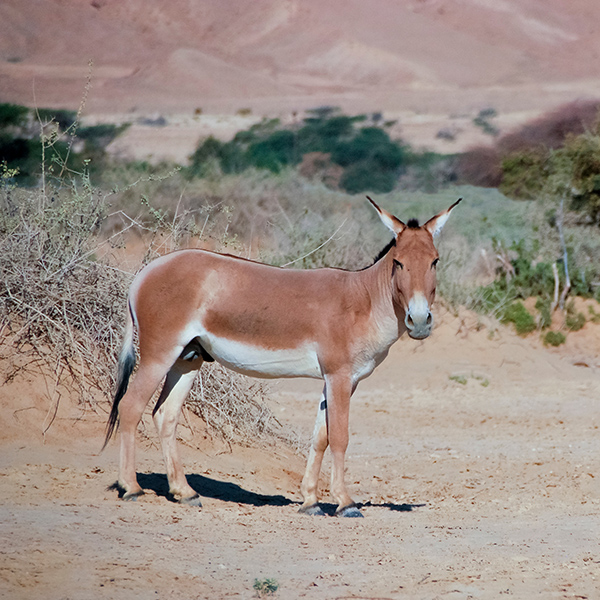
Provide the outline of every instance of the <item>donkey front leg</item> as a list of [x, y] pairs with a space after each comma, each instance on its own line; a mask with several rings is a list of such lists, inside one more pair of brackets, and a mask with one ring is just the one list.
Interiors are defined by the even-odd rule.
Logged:
[[181, 503], [201, 507], [201, 503], [199, 495], [188, 483], [181, 465], [176, 438], [177, 427], [182, 407], [188, 395], [198, 371], [202, 364], [203, 360], [199, 358], [191, 361], [177, 360], [166, 377], [165, 383], [153, 412], [153, 417], [160, 440], [165, 463], [170, 492]]
[[349, 439], [349, 419], [350, 399], [355, 387], [352, 383], [351, 377], [340, 375], [326, 377], [328, 424], [328, 436], [333, 462], [331, 478], [331, 495], [338, 506], [336, 510], [336, 516], [351, 517], [362, 517], [362, 514], [348, 494], [344, 480], [344, 462]]
[[312, 441], [304, 477], [301, 486], [301, 491], [304, 501], [299, 511], [314, 516], [322, 516], [325, 514], [319, 506], [317, 492], [319, 476], [321, 468], [324, 453], [328, 445], [326, 388], [325, 386], [319, 403], [318, 412], [314, 428]]

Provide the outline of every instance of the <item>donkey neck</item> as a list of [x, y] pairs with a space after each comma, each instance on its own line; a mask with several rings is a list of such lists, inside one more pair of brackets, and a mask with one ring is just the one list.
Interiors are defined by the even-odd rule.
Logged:
[[393, 258], [393, 245], [386, 254], [369, 267], [356, 273], [362, 287], [369, 296], [370, 300], [372, 317], [376, 320], [380, 328], [384, 328], [388, 331], [388, 335], [395, 337], [394, 342], [407, 330], [404, 324], [405, 313], [401, 305], [397, 300], [393, 282], [394, 263]]

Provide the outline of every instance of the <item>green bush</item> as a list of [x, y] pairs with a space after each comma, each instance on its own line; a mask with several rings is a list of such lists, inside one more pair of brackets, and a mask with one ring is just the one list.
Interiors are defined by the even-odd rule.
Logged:
[[303, 154], [314, 151], [326, 153], [332, 153], [341, 141], [350, 139], [354, 132], [354, 124], [360, 121], [363, 118], [351, 117], [344, 115], [338, 115], [325, 118], [316, 116], [304, 119], [304, 126], [298, 130], [298, 140], [299, 152]]
[[553, 331], [549, 331], [543, 336], [543, 341], [544, 345], [550, 345], [556, 347], [566, 342], [566, 336], [560, 332]]
[[23, 106], [6, 103], [2, 103], [0, 106], [0, 128], [3, 128], [11, 126], [20, 127], [25, 126], [29, 112], [28, 108]]
[[97, 125], [79, 128], [77, 132], [77, 137], [85, 142], [94, 146], [104, 148], [126, 129], [129, 127], [129, 124], [117, 125], [110, 123], [103, 123]]
[[[557, 234], [555, 240], [550, 239], [553, 235], [546, 225], [541, 227], [535, 225], [530, 238], [513, 243], [508, 250], [496, 242], [494, 252], [503, 259], [496, 272], [496, 279], [488, 285], [477, 288], [475, 295], [468, 305], [475, 310], [495, 316], [503, 322], [512, 322], [521, 334], [533, 329], [536, 319], [538, 329], [546, 329], [552, 325], [551, 307], [554, 299], [556, 281], [552, 262], [543, 260], [542, 257], [557, 255], [560, 247]], [[571, 228], [565, 230], [565, 236], [571, 285], [570, 292], [572, 296], [588, 298], [600, 296], [600, 289], [597, 282], [600, 278], [600, 266], [595, 259], [598, 254], [597, 244], [598, 234], [590, 227], [580, 232]], [[572, 300], [566, 305], [565, 326], [567, 330], [577, 331], [586, 324], [586, 315], [577, 311]], [[555, 262], [559, 289], [564, 290], [566, 283], [566, 276], [562, 257]], [[534, 316], [530, 319], [520, 301], [536, 297]]]
[[492, 136], [497, 136], [499, 132], [498, 128], [489, 121], [498, 115], [494, 108], [487, 108], [481, 110], [478, 114], [473, 120], [473, 124], [481, 129], [485, 133]]
[[232, 174], [239, 173], [246, 169], [250, 166], [244, 154], [242, 147], [234, 141], [227, 143], [222, 142], [211, 136], [201, 144], [190, 158], [190, 165], [186, 171], [187, 177], [203, 177], [210, 173], [211, 166], [216, 162], [225, 174]]
[[531, 146], [504, 154], [501, 160], [502, 166], [502, 179], [500, 190], [509, 197], [520, 199], [530, 199], [543, 198], [555, 201], [565, 199], [570, 210], [581, 213], [592, 223], [600, 226], [600, 120], [593, 129], [577, 135], [567, 135], [561, 145], [554, 149], [539, 145]]
[[576, 312], [574, 301], [572, 300], [567, 304], [566, 308], [565, 327], [571, 331], [578, 331], [583, 328], [586, 322], [585, 315], [581, 312]]
[[524, 336], [533, 331], [537, 328], [535, 318], [526, 309], [522, 302], [517, 301], [507, 305], [500, 317], [501, 322], [506, 323], [513, 323], [518, 334]]
[[544, 187], [545, 181], [545, 171], [548, 152], [540, 148], [538, 149], [528, 149], [509, 154], [502, 159], [502, 181], [499, 188], [502, 193], [512, 198], [523, 200], [532, 200], [539, 197]]
[[345, 170], [340, 180], [340, 187], [349, 194], [355, 194], [366, 191], [370, 191], [376, 193], [386, 193], [391, 192], [394, 188], [397, 178], [393, 173], [379, 170], [372, 161], [365, 161], [348, 166]]
[[[517, 255], [509, 261], [513, 272], [507, 273], [505, 269], [499, 270], [496, 280], [484, 288], [480, 288], [480, 300], [478, 304], [486, 311], [492, 310], [502, 298], [515, 299], [525, 299], [531, 297], [537, 297], [541, 307], [543, 302], [549, 307], [550, 300], [553, 296], [555, 283], [553, 270], [551, 262], [540, 260], [542, 252], [541, 243], [537, 238], [519, 240], [510, 246], [509, 251]], [[600, 274], [598, 267], [590, 261], [583, 267], [578, 267], [576, 259], [587, 260], [581, 247], [578, 253], [567, 247], [570, 266], [571, 294], [582, 297], [592, 297], [596, 291], [594, 284]], [[560, 285], [564, 287], [565, 277], [564, 266], [562, 260], [557, 261]], [[591, 247], [587, 249], [590, 255], [594, 254]]]
[[389, 139], [388, 134], [382, 129], [375, 127], [367, 127], [361, 129], [350, 139], [338, 143], [332, 153], [332, 161], [344, 167], [366, 160], [372, 160], [381, 170], [393, 170], [398, 168], [402, 163], [404, 156], [403, 149]]
[[286, 130], [279, 130], [274, 132], [265, 139], [251, 143], [246, 153], [246, 160], [253, 166], [263, 169], [267, 169], [275, 173], [279, 172], [283, 166], [296, 163], [296, 136], [292, 131]]
[[595, 132], [590, 132], [574, 137], [568, 138], [564, 147], [556, 151], [552, 157], [551, 165], [557, 172], [561, 167], [564, 172], [563, 176], [566, 180], [567, 192], [571, 199], [570, 209], [586, 213], [595, 224], [600, 225], [600, 133], [600, 125]]
[[549, 327], [552, 322], [552, 318], [550, 310], [551, 306], [550, 298], [543, 298], [539, 297], [536, 301], [535, 307], [539, 314], [539, 326], [541, 329], [545, 329]]
[[406, 152], [403, 146], [391, 140], [384, 129], [377, 127], [356, 127], [367, 118], [363, 115], [353, 117], [337, 114], [337, 109], [326, 107], [311, 111], [301, 126], [283, 128], [277, 119], [265, 120], [236, 135], [230, 142], [222, 142], [210, 137], [201, 142], [191, 157], [187, 173], [189, 177], [202, 177], [211, 172], [211, 165], [218, 164], [224, 173], [238, 173], [249, 168], [258, 168], [277, 173], [287, 166], [296, 166], [300, 164], [304, 155], [317, 152], [330, 155], [332, 162], [343, 167], [346, 171], [339, 181], [340, 187], [349, 193], [357, 193], [367, 190], [375, 192], [388, 192], [393, 189], [406, 161]]
[[261, 598], [267, 596], [274, 595], [278, 589], [279, 585], [277, 581], [273, 578], [266, 578], [261, 580], [255, 579], [253, 586], [254, 591], [255, 590], [257, 597]]

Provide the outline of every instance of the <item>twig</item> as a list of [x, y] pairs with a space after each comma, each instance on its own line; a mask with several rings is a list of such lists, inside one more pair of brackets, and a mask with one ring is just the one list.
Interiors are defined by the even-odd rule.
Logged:
[[304, 255], [281, 266], [283, 268], [302, 260], [313, 254], [319, 250], [331, 241], [337, 234], [346, 223], [347, 219], [346, 218], [331, 236], [324, 242], [316, 248]]
[[86, 83], [83, 94], [70, 135], [70, 139], [64, 161], [62, 161], [62, 167], [58, 177], [61, 179], [67, 167], [67, 163], [70, 155], [75, 138], [75, 134], [80, 121], [81, 115], [85, 107], [92, 83], [93, 60], [91, 58], [88, 62], [88, 73], [86, 79]]
[[554, 277], [554, 288], [553, 301], [550, 307], [550, 314], [552, 314], [556, 309], [558, 305], [559, 299], [559, 286], [560, 286], [558, 269], [556, 263], [552, 263], [552, 269]]
[[557, 221], [557, 224], [561, 246], [563, 251], [563, 258], [565, 273], [565, 285], [559, 300], [559, 307], [563, 310], [566, 298], [571, 288], [571, 284], [568, 265], [568, 255], [563, 231], [564, 213], [563, 211], [564, 199], [561, 199]]
[[[43, 429], [42, 434], [44, 437], [52, 425], [57, 415], [58, 409], [60, 403], [61, 395], [60, 391], [58, 391], [58, 384], [63, 368], [58, 365], [57, 366], [56, 378], [54, 384], [54, 389], [51, 398], [53, 399], [56, 394], [57, 397], [54, 403], [54, 410], [52, 411], [52, 404], [47, 414], [44, 423], [47, 419], [51, 412], [53, 413], [48, 423]], [[47, 392], [50, 397], [50, 393], [48, 389], [47, 382], [46, 384]], [[46, 378], [43, 379], [46, 381]]]
[[93, 255], [104, 246], [110, 243], [112, 239], [124, 233], [135, 226], [133, 222], [123, 229], [113, 234], [101, 242], [100, 242], [92, 249], [76, 257], [56, 271], [50, 274], [49, 277], [55, 277], [59, 274], [65, 273], [79, 263], [85, 261], [88, 257]]

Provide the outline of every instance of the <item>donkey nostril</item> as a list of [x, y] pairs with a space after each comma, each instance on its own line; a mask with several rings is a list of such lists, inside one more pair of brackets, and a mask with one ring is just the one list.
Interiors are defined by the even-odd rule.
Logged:
[[407, 326], [412, 329], [413, 327], [414, 329], [414, 322], [411, 316], [409, 315], [408, 314], [405, 320]]
[[426, 321], [427, 325], [431, 325], [432, 323], [432, 314], [430, 313], [428, 313], [427, 319]]

